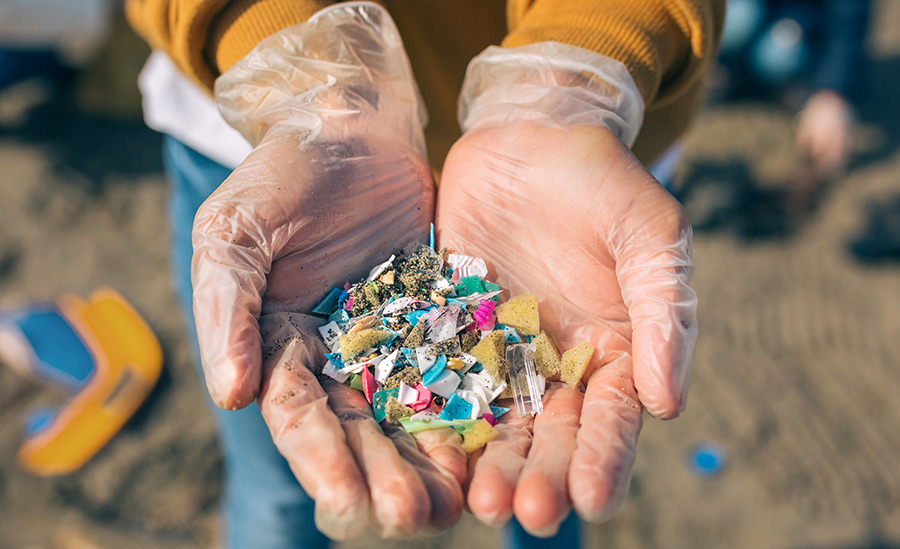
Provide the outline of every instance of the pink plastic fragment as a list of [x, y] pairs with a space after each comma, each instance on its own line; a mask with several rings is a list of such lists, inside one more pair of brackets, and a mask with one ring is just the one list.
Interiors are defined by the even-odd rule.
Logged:
[[483, 419], [488, 422], [491, 426], [495, 426], [497, 423], [497, 421], [493, 415], [493, 414], [489, 413], [485, 413], [481, 415], [481, 419]]
[[418, 393], [418, 399], [414, 403], [410, 405], [415, 411], [421, 411], [427, 409], [431, 402], [432, 396], [432, 392], [419, 382], [415, 388]]
[[460, 274], [458, 270], [454, 270], [451, 274], [450, 282], [453, 284], [457, 284], [458, 283], [460, 278]]
[[374, 376], [368, 366], [362, 369], [362, 380], [363, 390], [365, 397], [370, 404], [373, 402], [373, 397], [377, 389], [377, 384]]
[[344, 307], [345, 310], [350, 311], [352, 307], [353, 301], [354, 300], [353, 297], [349, 297]]
[[495, 323], [494, 310], [496, 306], [496, 302], [489, 300], [482, 300], [477, 309], [473, 314], [479, 329], [484, 331], [493, 329]]
[[347, 281], [345, 281], [344, 290], [345, 290], [349, 291], [351, 287], [350, 283]]

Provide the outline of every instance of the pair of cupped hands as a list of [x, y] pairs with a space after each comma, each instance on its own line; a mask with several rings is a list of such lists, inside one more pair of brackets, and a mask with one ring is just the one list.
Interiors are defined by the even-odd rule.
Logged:
[[[315, 504], [316, 526], [333, 539], [347, 539], [369, 528], [385, 538], [438, 532], [455, 524], [465, 507], [485, 523], [499, 527], [514, 515], [529, 533], [551, 536], [572, 508], [587, 521], [603, 521], [616, 511], [627, 494], [644, 409], [657, 418], [674, 418], [684, 409], [693, 344], [696, 337], [695, 296], [688, 283], [691, 273], [690, 228], [681, 206], [654, 179], [606, 124], [566, 124], [545, 111], [555, 103], [552, 92], [517, 116], [514, 103], [469, 103], [465, 132], [447, 156], [438, 187], [424, 153], [419, 99], [395, 28], [381, 8], [365, 3], [346, 5], [269, 38], [217, 81], [217, 100], [224, 116], [257, 146], [201, 208], [194, 224], [194, 310], [207, 385], [215, 403], [232, 410], [257, 402], [276, 445]], [[535, 417], [502, 416], [494, 440], [470, 457], [462, 451], [460, 435], [447, 428], [413, 434], [376, 422], [362, 393], [318, 375], [326, 350], [315, 329], [322, 320], [306, 315], [331, 287], [362, 278], [373, 265], [428, 238], [429, 224], [435, 223], [437, 246], [486, 259], [490, 278], [508, 291], [505, 297], [532, 292], [538, 299], [542, 324], [562, 350], [588, 340], [597, 348], [579, 389], [551, 382], [544, 397], [544, 413]], [[491, 97], [494, 81], [488, 64], [480, 97]]]

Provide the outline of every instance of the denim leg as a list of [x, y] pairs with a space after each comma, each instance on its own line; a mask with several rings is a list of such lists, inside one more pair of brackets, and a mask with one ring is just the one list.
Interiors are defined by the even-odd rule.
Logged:
[[581, 547], [581, 521], [573, 510], [560, 526], [558, 533], [550, 538], [537, 538], [527, 533], [515, 518], [511, 519], [504, 529], [502, 540], [502, 546], [506, 549], [554, 549], [558, 548], [573, 549]]
[[[228, 411], [216, 408], [206, 394], [217, 420], [225, 463], [224, 510], [227, 546], [233, 549], [319, 548], [328, 546], [328, 540], [315, 529], [312, 501], [301, 488], [284, 459], [278, 452], [255, 403], [240, 411]], [[172, 243], [172, 262], [178, 296], [187, 323], [188, 339], [193, 343], [194, 359], [199, 371], [199, 352], [192, 310], [192, 291], [190, 273], [192, 252], [191, 233], [194, 216], [202, 203], [230, 173], [230, 169], [211, 160], [171, 137], [166, 135], [163, 147], [164, 165], [171, 187], [169, 208]]]

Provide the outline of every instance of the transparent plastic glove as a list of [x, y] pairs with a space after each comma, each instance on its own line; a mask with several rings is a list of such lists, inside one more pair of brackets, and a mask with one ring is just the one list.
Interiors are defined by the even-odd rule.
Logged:
[[[616, 62], [593, 53], [560, 44], [537, 44], [528, 51], [489, 51], [470, 65], [461, 103], [462, 136], [448, 154], [439, 189], [436, 223], [440, 245], [488, 260], [490, 275], [513, 295], [530, 291], [538, 297], [542, 323], [563, 351], [587, 339], [597, 348], [583, 380], [585, 392], [555, 383], [544, 397], [544, 412], [534, 419], [505, 416], [496, 438], [470, 463], [467, 502], [474, 515], [496, 527], [514, 515], [533, 535], [552, 535], [572, 506], [585, 520], [602, 521], [617, 511], [627, 493], [643, 409], [660, 418], [676, 417], [684, 408], [693, 346], [697, 337], [696, 295], [687, 284], [692, 273], [690, 227], [682, 207], [638, 162], [621, 139], [633, 139], [643, 109], [626, 70]], [[580, 57], [584, 62], [572, 69], [571, 62]]]
[[[332, 538], [347, 538], [361, 532], [369, 524], [382, 536], [405, 536], [421, 530], [444, 528], [458, 518], [462, 503], [458, 479], [465, 475], [465, 459], [456, 434], [432, 433], [419, 440], [432, 465], [405, 436], [381, 432], [367, 408], [350, 389], [317, 380], [314, 372], [322, 366], [324, 349], [309, 319], [284, 326], [286, 333], [268, 329], [268, 345], [263, 349], [258, 318], [280, 313], [310, 311], [331, 287], [364, 276], [370, 267], [397, 250], [425, 240], [433, 214], [434, 184], [425, 158], [417, 91], [397, 30], [384, 9], [370, 3], [350, 3], [322, 10], [308, 22], [272, 35], [216, 81], [216, 97], [223, 115], [256, 146], [248, 157], [201, 207], [194, 222], [192, 275], [196, 326], [208, 389], [218, 406], [239, 409], [257, 398], [276, 445], [316, 503], [317, 527]], [[435, 464], [441, 464], [442, 481], [435, 478]]]

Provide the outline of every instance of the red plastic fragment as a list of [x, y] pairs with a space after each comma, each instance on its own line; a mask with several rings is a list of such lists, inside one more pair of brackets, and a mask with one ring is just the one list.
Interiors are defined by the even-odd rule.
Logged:
[[370, 404], [373, 402], [374, 395], [377, 390], [377, 384], [374, 376], [368, 366], [365, 366], [362, 371], [362, 378], [363, 390], [365, 397]]

